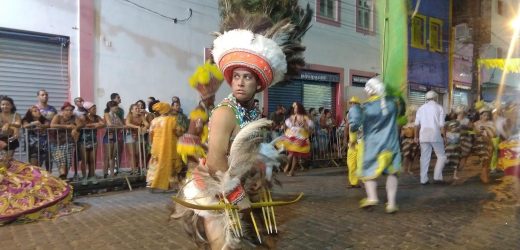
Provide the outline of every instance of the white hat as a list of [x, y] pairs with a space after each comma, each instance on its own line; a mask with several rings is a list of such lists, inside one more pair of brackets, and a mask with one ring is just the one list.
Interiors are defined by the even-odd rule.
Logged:
[[435, 91], [431, 90], [427, 92], [425, 96], [426, 99], [429, 100], [435, 99], [439, 96], [438, 95]]
[[233, 70], [237, 68], [244, 67], [253, 71], [259, 77], [261, 88], [258, 92], [282, 80], [287, 70], [287, 66], [286, 57], [280, 46], [273, 40], [259, 34], [255, 34], [248, 30], [237, 29], [228, 31], [216, 38], [213, 44], [214, 46], [212, 51], [214, 60], [219, 68], [223, 72], [224, 78], [231, 85]]
[[369, 95], [383, 95], [385, 91], [385, 88], [383, 83], [379, 77], [374, 77], [370, 79], [369, 79], [366, 84], [364, 89], [367, 93]]

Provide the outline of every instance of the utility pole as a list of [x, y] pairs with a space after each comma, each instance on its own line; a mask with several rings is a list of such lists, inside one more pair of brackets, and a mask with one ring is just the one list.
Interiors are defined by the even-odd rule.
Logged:
[[471, 23], [472, 30], [473, 52], [472, 81], [471, 92], [473, 97], [476, 97], [476, 101], [480, 101], [481, 91], [480, 72], [480, 68], [478, 64], [478, 59], [480, 59], [480, 50], [481, 46], [480, 39], [480, 23], [481, 19], [480, 10], [482, 2], [479, 0], [474, 2], [479, 6], [476, 7], [476, 11], [475, 15], [472, 19], [472, 25]]

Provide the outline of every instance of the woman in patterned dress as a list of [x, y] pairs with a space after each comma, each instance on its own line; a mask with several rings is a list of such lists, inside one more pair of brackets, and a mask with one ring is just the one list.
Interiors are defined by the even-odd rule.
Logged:
[[311, 129], [313, 128], [313, 121], [308, 117], [302, 104], [297, 102], [293, 102], [291, 112], [291, 116], [284, 122], [287, 128], [284, 135], [277, 144], [279, 146], [283, 146], [289, 154], [289, 158], [287, 166], [284, 169], [288, 176], [294, 176], [294, 171], [301, 158], [310, 156], [310, 143], [309, 138]]
[[481, 159], [482, 163], [482, 169], [480, 177], [481, 181], [486, 184], [489, 183], [489, 171], [491, 160], [492, 155], [493, 145], [492, 139], [496, 137], [496, 132], [494, 123], [491, 118], [492, 114], [490, 108], [485, 106], [479, 110], [480, 115], [480, 119], [474, 123], [475, 133], [475, 138], [474, 149], [477, 156]]
[[453, 179], [458, 179], [457, 173], [460, 160], [461, 151], [460, 142], [460, 123], [456, 120], [451, 120], [445, 124], [446, 135], [445, 142], [445, 151], [447, 159], [446, 164], [445, 162], [445, 167], [450, 167], [454, 169]]
[[457, 119], [455, 119], [459, 122], [460, 128], [459, 126], [460, 136], [460, 159], [458, 169], [459, 172], [465, 167], [468, 159], [471, 152], [473, 141], [473, 125], [470, 120], [467, 116], [466, 110], [464, 106], [460, 106], [456, 108]]

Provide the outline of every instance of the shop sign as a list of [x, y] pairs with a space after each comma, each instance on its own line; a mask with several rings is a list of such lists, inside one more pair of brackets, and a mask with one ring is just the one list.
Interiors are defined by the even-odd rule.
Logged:
[[301, 71], [299, 76], [294, 77], [297, 79], [313, 81], [330, 82], [339, 82], [340, 78], [338, 74], [333, 74], [320, 72], [312, 71]]
[[356, 75], [352, 75], [352, 86], [361, 87], [365, 87], [366, 82], [371, 78], [369, 77]]

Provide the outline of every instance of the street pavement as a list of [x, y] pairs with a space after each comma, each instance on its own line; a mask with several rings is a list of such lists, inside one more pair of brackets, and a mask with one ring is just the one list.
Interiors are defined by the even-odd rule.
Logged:
[[[401, 175], [398, 194], [399, 212], [391, 215], [384, 213], [385, 190], [382, 178], [378, 190], [382, 204], [371, 211], [358, 209], [358, 201], [364, 197], [363, 189], [346, 189], [345, 168], [336, 168], [320, 168], [297, 173], [295, 177], [278, 176], [283, 186], [274, 190], [274, 197], [288, 199], [295, 193], [305, 192], [303, 200], [296, 204], [276, 209], [279, 233], [275, 238], [277, 249], [520, 249], [520, 207], [515, 206], [512, 182], [496, 180], [492, 185], [482, 185], [477, 178], [478, 169], [474, 167], [463, 171], [461, 180], [448, 185], [420, 185], [417, 176]], [[0, 249], [197, 249], [183, 231], [178, 221], [169, 221], [171, 194], [151, 193], [142, 188], [130, 191], [112, 192], [76, 198], [76, 202], [86, 207], [84, 211], [52, 220], [26, 224], [13, 224], [0, 227]]]

